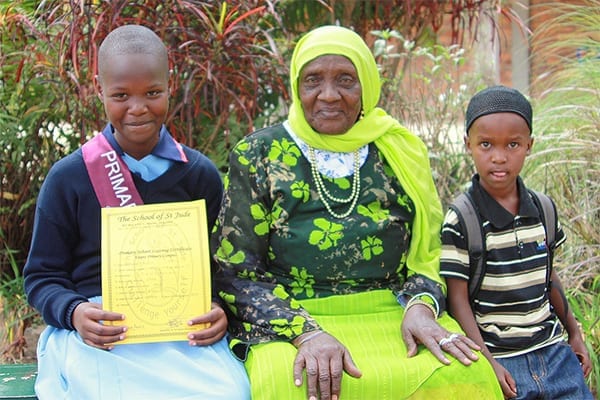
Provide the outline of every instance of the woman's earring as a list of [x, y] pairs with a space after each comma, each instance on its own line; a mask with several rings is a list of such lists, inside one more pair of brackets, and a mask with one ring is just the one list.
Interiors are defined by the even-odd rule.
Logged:
[[359, 117], [359, 120], [362, 120], [365, 116], [365, 114], [364, 109], [361, 109]]

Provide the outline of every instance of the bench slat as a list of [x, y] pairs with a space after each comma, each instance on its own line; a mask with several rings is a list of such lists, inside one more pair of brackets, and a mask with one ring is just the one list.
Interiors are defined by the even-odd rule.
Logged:
[[0, 399], [37, 399], [34, 390], [35, 379], [37, 375], [37, 364], [0, 364]]

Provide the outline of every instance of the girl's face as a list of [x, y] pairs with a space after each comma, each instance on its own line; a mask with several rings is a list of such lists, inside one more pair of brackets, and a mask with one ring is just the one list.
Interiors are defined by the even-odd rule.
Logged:
[[325, 55], [315, 59], [304, 66], [300, 74], [298, 85], [300, 99], [306, 120], [313, 129], [319, 133], [335, 135], [347, 132], [357, 120], [361, 110], [361, 100], [362, 90], [356, 69], [351, 61], [345, 57], [338, 55]]
[[523, 166], [526, 156], [530, 153], [533, 143], [529, 128], [525, 120], [517, 114], [508, 112], [491, 114], [480, 117], [474, 121], [465, 140], [467, 151], [472, 156], [476, 169], [480, 176], [480, 182], [483, 187], [490, 195], [506, 193], [516, 189], [516, 180]]
[[160, 129], [166, 118], [168, 110], [169, 90], [169, 73], [166, 69], [164, 61], [150, 54], [128, 54], [114, 57], [106, 66], [102, 75], [96, 78], [96, 89], [103, 103], [107, 117], [115, 130], [114, 134], [117, 141], [124, 151], [136, 159], [140, 159], [149, 154], [158, 142]]

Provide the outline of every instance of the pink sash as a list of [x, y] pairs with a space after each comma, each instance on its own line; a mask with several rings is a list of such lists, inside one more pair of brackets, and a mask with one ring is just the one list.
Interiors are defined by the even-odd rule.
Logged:
[[130, 171], [126, 165], [101, 132], [83, 145], [82, 150], [84, 162], [93, 187], [101, 207], [125, 207], [129, 206], [142, 205], [143, 202], [136, 188]]

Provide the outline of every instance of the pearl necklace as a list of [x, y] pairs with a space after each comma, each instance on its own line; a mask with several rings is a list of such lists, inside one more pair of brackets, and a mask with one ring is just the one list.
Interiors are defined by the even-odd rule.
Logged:
[[[350, 196], [346, 198], [339, 198], [334, 196], [330, 193], [326, 189], [320, 173], [317, 168], [317, 164], [314, 149], [310, 146], [308, 146], [309, 154], [309, 161], [313, 178], [321, 201], [331, 216], [341, 219], [347, 217], [354, 209], [360, 196], [360, 173], [359, 150], [354, 151], [354, 173], [352, 185], [352, 190]], [[346, 211], [341, 214], [334, 212], [327, 199], [331, 200], [335, 202], [344, 204], [351, 203]]]

